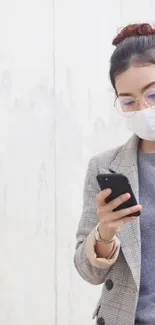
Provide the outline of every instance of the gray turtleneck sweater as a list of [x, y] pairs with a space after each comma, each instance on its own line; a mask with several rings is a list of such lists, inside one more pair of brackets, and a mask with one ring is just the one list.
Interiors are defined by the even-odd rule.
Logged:
[[142, 254], [141, 277], [141, 281], [139, 297], [137, 308], [136, 316], [135, 325], [155, 325], [155, 153], [144, 153], [140, 152], [138, 157], [139, 173], [139, 191], [140, 203], [143, 207], [143, 211], [140, 217], [141, 231], [141, 242]]

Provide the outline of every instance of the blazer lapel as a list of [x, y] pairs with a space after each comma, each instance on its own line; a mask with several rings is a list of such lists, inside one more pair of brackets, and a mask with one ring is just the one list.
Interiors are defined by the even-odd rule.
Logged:
[[[140, 282], [141, 257], [141, 244], [140, 223], [140, 219], [138, 216], [137, 220], [132, 222], [124, 227], [121, 232], [117, 235], [121, 242], [121, 247], [126, 260], [130, 268], [138, 290], [139, 290]], [[134, 193], [138, 203], [139, 201], [139, 189], [138, 176], [137, 155], [137, 151], [138, 147], [139, 139], [135, 134], [121, 149], [117, 155], [114, 161], [110, 164], [109, 169], [110, 169], [116, 172], [121, 173], [128, 177], [129, 180]]]

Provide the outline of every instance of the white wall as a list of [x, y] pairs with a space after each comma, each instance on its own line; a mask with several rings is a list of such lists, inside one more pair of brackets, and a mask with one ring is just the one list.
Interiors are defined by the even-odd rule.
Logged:
[[74, 270], [73, 259], [75, 244], [75, 235], [82, 208], [82, 193], [85, 174], [89, 158], [93, 155], [125, 141], [129, 135], [123, 128], [122, 124], [113, 108], [113, 92], [108, 79], [109, 58], [112, 52], [111, 40], [116, 33], [117, 28], [131, 22], [154, 19], [155, 1], [136, 0], [133, 7], [130, 0], [109, 0], [106, 4], [100, 0], [44, 0], [6, 0], [0, 2], [0, 168], [0, 320], [0, 324], [11, 325], [92, 325], [91, 315], [102, 288], [92, 286], [84, 282]]

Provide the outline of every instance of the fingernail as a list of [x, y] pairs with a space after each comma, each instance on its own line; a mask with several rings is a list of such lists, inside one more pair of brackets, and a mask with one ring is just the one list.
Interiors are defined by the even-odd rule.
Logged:
[[124, 198], [130, 198], [131, 194], [130, 196], [130, 193], [125, 193], [124, 196]]
[[111, 189], [109, 188], [108, 188], [104, 191], [109, 192], [110, 191], [111, 193]]

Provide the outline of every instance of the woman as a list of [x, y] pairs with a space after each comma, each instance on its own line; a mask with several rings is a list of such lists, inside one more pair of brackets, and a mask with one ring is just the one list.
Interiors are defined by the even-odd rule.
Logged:
[[[81, 277], [93, 285], [103, 284], [102, 293], [93, 315], [98, 325], [155, 325], [155, 195], [155, 29], [148, 24], [134, 24], [126, 27], [117, 35], [113, 42], [116, 47], [110, 61], [110, 79], [116, 94], [115, 105], [119, 110], [126, 122], [126, 126], [135, 133], [124, 145], [93, 157], [90, 159], [86, 175], [84, 188], [83, 209], [77, 232], [77, 242], [74, 260], [75, 266]], [[128, 177], [134, 193], [139, 204], [131, 208], [115, 212], [112, 211], [123, 202], [127, 201], [130, 197], [129, 193], [124, 194], [106, 205], [105, 200], [111, 192], [110, 188], [101, 192], [96, 179], [97, 174], [109, 173], [109, 169]], [[131, 214], [137, 211], [141, 211], [140, 217], [126, 217]]]

